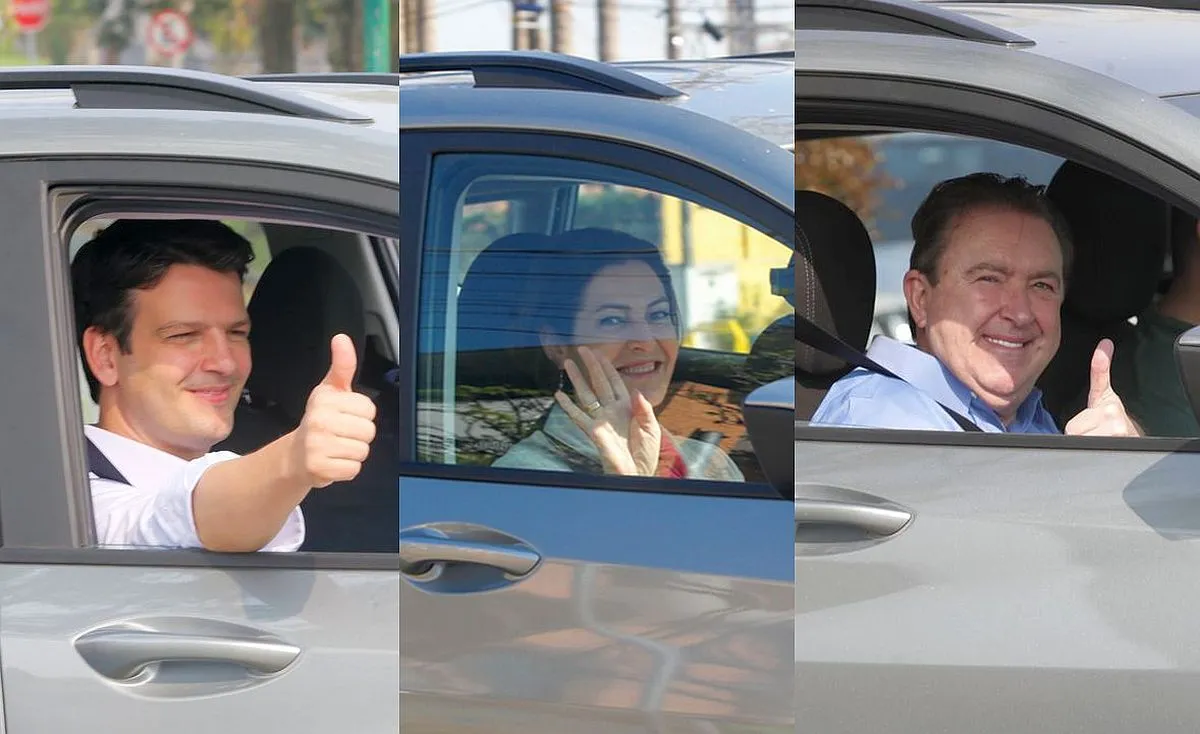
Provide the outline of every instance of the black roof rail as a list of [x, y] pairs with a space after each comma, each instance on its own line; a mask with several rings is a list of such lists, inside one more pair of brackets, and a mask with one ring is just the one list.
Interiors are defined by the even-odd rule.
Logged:
[[487, 51], [483, 52], [434, 52], [409, 54], [400, 56], [400, 73], [455, 72], [472, 72], [477, 87], [566, 89], [651, 99], [665, 99], [683, 96], [680, 91], [617, 66], [580, 57], [540, 51]]
[[370, 84], [396, 86], [399, 82], [399, 74], [384, 72], [330, 72], [328, 73], [268, 73], [245, 75], [240, 78], [252, 81], [269, 81], [311, 83], [333, 83]]
[[269, 88], [251, 81], [210, 73], [176, 68], [104, 65], [100, 66], [63, 66], [0, 68], [0, 90], [70, 89], [74, 94], [77, 107], [85, 109], [143, 109], [225, 111], [271, 114], [352, 123], [370, 123], [371, 119], [355, 112], [295, 94]]
[[795, 24], [797, 29], [820, 30], [873, 31], [947, 37], [1012, 46], [1026, 47], [1035, 45], [1034, 41], [1010, 31], [930, 3], [913, 0], [795, 0]]

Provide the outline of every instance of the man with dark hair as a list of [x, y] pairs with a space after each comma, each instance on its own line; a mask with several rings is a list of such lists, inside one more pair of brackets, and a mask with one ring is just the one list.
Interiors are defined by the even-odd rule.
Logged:
[[123, 220], [114, 223], [82, 247], [71, 266], [78, 342], [90, 391], [100, 410], [98, 424], [86, 426], [92, 499], [98, 539], [102, 545], [196, 547], [223, 551], [296, 550], [305, 538], [299, 503], [311, 489], [356, 476], [373, 437], [375, 409], [371, 399], [350, 390], [357, 364], [353, 345], [344, 334], [332, 338], [330, 371], [310, 395], [306, 413], [296, 429], [248, 456], [210, 450], [231, 432], [235, 408], [250, 370], [249, 322], [241, 286], [253, 251], [246, 240], [219, 222], [202, 220]]
[[1115, 358], [1113, 366], [1113, 382], [1122, 393], [1132, 396], [1126, 406], [1148, 435], [1184, 437], [1200, 436], [1200, 427], [1188, 401], [1174, 357], [1174, 343], [1182, 333], [1200, 322], [1200, 220], [1177, 207], [1173, 211], [1171, 224], [1174, 277], [1166, 294], [1155, 304], [1139, 315], [1135, 332]]
[[[924, 430], [965, 430], [953, 414], [988, 432], [1055, 433], [1060, 432], [1034, 385], [1056, 352], [1060, 341], [1060, 312], [1072, 250], [1067, 226], [1039, 188], [1019, 177], [1007, 178], [988, 173], [976, 173], [937, 184], [912, 218], [914, 247], [903, 285], [916, 347], [878, 336], [867, 353], [872, 360], [893, 374], [856, 369], [833, 385], [813, 417], [812, 423]], [[1113, 344], [1103, 339], [1093, 355], [1088, 407], [1069, 422], [1065, 432], [1078, 435], [1138, 435], [1109, 381]]]

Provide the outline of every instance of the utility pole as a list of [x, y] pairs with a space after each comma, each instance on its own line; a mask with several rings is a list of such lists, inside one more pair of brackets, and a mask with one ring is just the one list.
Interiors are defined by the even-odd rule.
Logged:
[[512, 15], [512, 46], [514, 50], [540, 50], [542, 46], [539, 20], [542, 7], [536, 0], [513, 0]]
[[550, 0], [550, 38], [551, 50], [557, 53], [568, 54], [573, 54], [573, 21], [571, 0]]
[[611, 61], [616, 59], [617, 7], [614, 0], [597, 0], [598, 26], [598, 53], [600, 61]]
[[407, 0], [400, 0], [398, 12], [398, 52], [401, 56], [406, 53], [408, 48], [407, 25]]
[[679, 23], [679, 13], [678, 0], [667, 0], [666, 11], [666, 34], [665, 59], [679, 59], [683, 39]]
[[729, 51], [731, 55], [749, 54], [757, 52], [757, 28], [755, 20], [754, 0], [727, 0], [727, 4], [729, 21], [728, 26], [730, 47]]
[[435, 50], [436, 43], [435, 6], [435, 0], [416, 0], [418, 12], [418, 33], [419, 45], [418, 50], [422, 52], [431, 52]]

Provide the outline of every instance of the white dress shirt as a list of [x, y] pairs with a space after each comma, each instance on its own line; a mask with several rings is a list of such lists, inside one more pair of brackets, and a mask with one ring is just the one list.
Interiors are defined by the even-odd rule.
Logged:
[[[220, 462], [238, 458], [237, 454], [225, 451], [209, 453], [195, 460], [188, 461], [150, 446], [88, 424], [84, 429], [87, 436], [130, 484], [103, 479], [89, 472], [89, 478], [98, 543], [103, 546], [144, 546], [186, 548], [202, 548], [195, 526], [191, 494], [205, 470]], [[296, 551], [304, 540], [305, 526], [301, 509], [297, 507], [292, 510], [278, 534], [260, 550], [267, 551]]]

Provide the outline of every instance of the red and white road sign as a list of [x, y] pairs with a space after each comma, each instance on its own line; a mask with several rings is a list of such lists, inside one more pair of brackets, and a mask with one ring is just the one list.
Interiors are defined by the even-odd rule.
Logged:
[[42, 30], [48, 22], [50, 14], [50, 0], [9, 0], [9, 14], [17, 28], [24, 32], [37, 32]]
[[151, 18], [147, 30], [147, 43], [155, 51], [164, 56], [179, 56], [186, 52], [193, 40], [193, 32], [189, 21], [186, 15], [176, 10], [167, 9], [158, 12]]

